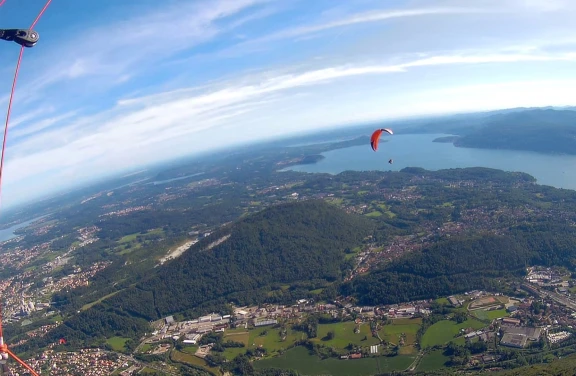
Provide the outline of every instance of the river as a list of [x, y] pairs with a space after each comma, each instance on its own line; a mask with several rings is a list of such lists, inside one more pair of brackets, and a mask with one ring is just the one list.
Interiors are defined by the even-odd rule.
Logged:
[[[436, 138], [450, 135], [442, 134], [411, 134], [407, 135], [382, 136], [381, 142], [377, 152], [372, 151], [369, 145], [363, 146], [357, 146], [329, 151], [321, 154], [326, 157], [317, 163], [312, 164], [292, 166], [285, 169], [306, 172], [319, 172], [335, 174], [348, 170], [364, 171], [371, 170], [396, 171], [406, 167], [419, 167], [429, 170], [470, 167], [485, 167], [498, 169], [506, 171], [518, 171], [527, 173], [536, 178], [539, 184], [549, 185], [559, 188], [576, 189], [576, 155], [551, 155], [525, 151], [482, 149], [464, 148], [456, 147], [450, 143], [431, 142]], [[388, 159], [394, 159], [393, 165], [388, 163]]]

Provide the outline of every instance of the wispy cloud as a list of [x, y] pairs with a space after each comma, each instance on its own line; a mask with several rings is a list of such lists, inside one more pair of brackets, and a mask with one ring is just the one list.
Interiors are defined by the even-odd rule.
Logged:
[[[442, 65], [525, 62], [530, 61], [576, 61], [576, 53], [552, 55], [514, 54], [472, 55], [467, 56], [457, 55], [436, 56], [395, 64], [339, 66], [271, 77], [269, 73], [261, 75], [261, 79], [238, 86], [233, 84], [215, 91], [198, 92], [193, 90], [184, 90], [122, 101], [113, 109], [93, 117], [85, 117], [65, 127], [41, 134], [10, 148], [10, 154], [20, 157], [8, 163], [13, 182], [46, 171], [48, 164], [57, 170], [67, 166], [80, 166], [85, 169], [94, 164], [106, 166], [117, 158], [120, 149], [123, 155], [133, 155], [123, 162], [135, 164], [150, 159], [143, 154], [150, 154], [151, 146], [166, 141], [187, 136], [225, 125], [229, 121], [269, 103], [278, 102], [293, 94], [293, 90], [359, 76], [404, 73], [411, 69]], [[74, 114], [70, 113], [49, 119], [36, 125], [36, 129], [46, 128]], [[41, 160], [47, 164], [37, 164]], [[284, 91], [286, 96], [280, 96]]]
[[[125, 79], [138, 74], [180, 51], [186, 50], [212, 39], [220, 33], [221, 29], [218, 22], [262, 4], [268, 3], [274, 0], [220, 0], [207, 2], [179, 2], [158, 9], [151, 13], [137, 14], [125, 20], [106, 26], [104, 32], [99, 29], [86, 31], [40, 59], [39, 66], [44, 73], [24, 88], [31, 93], [40, 93], [50, 85], [63, 80], [70, 81], [84, 78], [95, 77], [91, 82], [94, 86], [105, 86], [124, 81], [110, 79], [117, 76]], [[248, 22], [252, 19], [266, 16], [264, 14], [241, 17], [234, 21], [238, 25]]]
[[254, 42], [262, 42], [280, 39], [296, 37], [328, 30], [357, 24], [377, 22], [391, 19], [435, 15], [445, 15], [484, 12], [492, 12], [488, 9], [456, 7], [450, 8], [427, 8], [417, 9], [395, 10], [376, 10], [358, 14], [354, 14], [345, 18], [324, 23], [304, 26], [286, 30], [264, 37], [258, 39]]

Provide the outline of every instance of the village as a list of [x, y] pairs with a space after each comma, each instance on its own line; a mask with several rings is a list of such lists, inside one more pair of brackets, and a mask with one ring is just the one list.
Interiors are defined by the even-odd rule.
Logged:
[[[215, 343], [207, 343], [201, 339], [211, 332], [220, 333], [226, 338], [233, 339], [241, 338], [242, 333], [261, 333], [245, 335], [251, 342], [245, 342], [245, 348], [262, 348], [264, 344], [272, 345], [267, 355], [278, 355], [273, 344], [267, 339], [257, 339], [264, 333], [281, 333], [288, 325], [303, 322], [311, 315], [334, 318], [334, 324], [319, 324], [318, 333], [323, 332], [322, 325], [332, 328], [337, 325], [353, 328], [359, 339], [364, 336], [364, 345], [360, 339], [357, 346], [339, 351], [339, 359], [357, 359], [388, 354], [391, 347], [401, 346], [400, 354], [416, 354], [416, 346], [420, 347], [419, 356], [424, 356], [432, 349], [445, 346], [450, 342], [472, 348], [475, 342], [487, 344], [480, 353], [473, 353], [468, 359], [468, 367], [495, 363], [502, 359], [502, 349], [519, 350], [547, 346], [553, 348], [561, 346], [576, 333], [576, 311], [544, 295], [527, 296], [522, 298], [515, 298], [484, 291], [471, 291], [435, 300], [425, 300], [379, 306], [356, 306], [349, 298], [342, 298], [329, 303], [315, 302], [311, 299], [300, 299], [292, 305], [271, 305], [232, 307], [230, 314], [222, 315], [215, 313], [192, 320], [177, 322], [170, 316], [154, 323], [156, 330], [142, 341], [140, 348], [149, 354], [161, 354], [172, 350], [179, 343], [191, 350], [196, 357], [206, 359]], [[444, 314], [417, 339], [416, 333], [423, 321], [447, 308], [452, 312]], [[397, 324], [406, 328], [413, 324], [415, 328], [412, 333], [403, 333], [399, 336], [389, 334], [397, 331], [386, 329]], [[460, 323], [455, 322], [459, 311], [465, 315]], [[448, 330], [452, 334], [437, 334], [438, 330]], [[366, 334], [372, 334], [373, 340], [366, 341]], [[272, 340], [280, 343], [282, 338]]]

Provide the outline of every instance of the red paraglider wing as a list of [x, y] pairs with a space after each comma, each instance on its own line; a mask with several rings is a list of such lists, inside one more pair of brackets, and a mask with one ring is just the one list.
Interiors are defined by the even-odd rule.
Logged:
[[383, 129], [379, 129], [374, 132], [371, 137], [371, 146], [374, 151], [376, 151], [378, 147], [379, 140], [382, 133], [382, 132], [386, 132], [392, 135], [393, 133], [392, 129], [384, 128]]
[[378, 145], [379, 139], [382, 132], [382, 131], [383, 130], [379, 129], [372, 134], [370, 143], [373, 150], [376, 151], [378, 147]]

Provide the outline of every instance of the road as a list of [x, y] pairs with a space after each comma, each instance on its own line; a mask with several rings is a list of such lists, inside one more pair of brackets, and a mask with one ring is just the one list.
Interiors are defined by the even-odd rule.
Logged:
[[537, 292], [540, 296], [545, 296], [573, 310], [574, 311], [576, 311], [576, 302], [575, 302], [567, 297], [554, 292], [543, 290], [536, 286], [532, 285], [530, 285], [530, 289], [531, 288]]
[[413, 372], [417, 366], [418, 366], [419, 362], [425, 353], [423, 352], [425, 351], [420, 351], [417, 356], [412, 363], [408, 368], [406, 371], [411, 372]]

